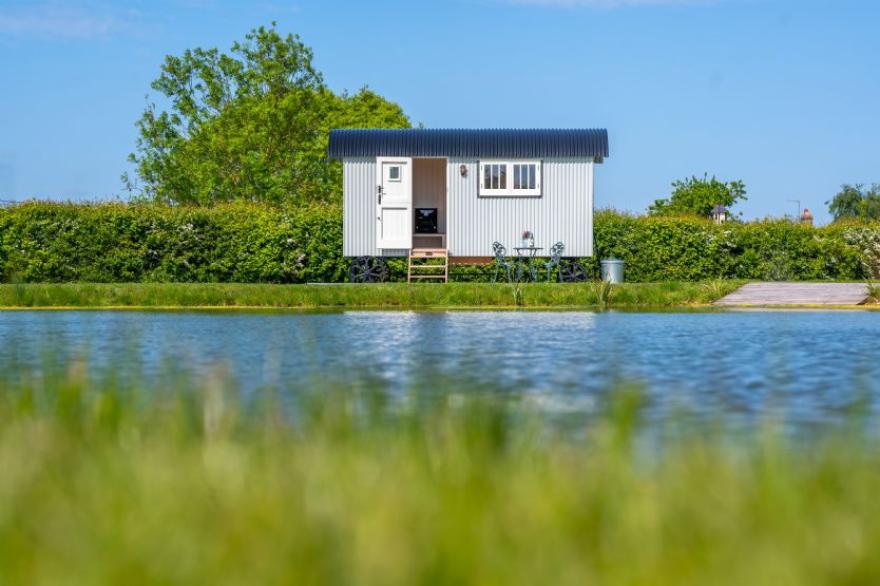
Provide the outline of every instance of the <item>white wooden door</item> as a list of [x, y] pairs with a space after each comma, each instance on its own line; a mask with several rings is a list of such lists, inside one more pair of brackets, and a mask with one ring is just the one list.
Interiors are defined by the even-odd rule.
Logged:
[[413, 214], [412, 203], [412, 162], [410, 158], [377, 157], [377, 247], [381, 249], [412, 249]]

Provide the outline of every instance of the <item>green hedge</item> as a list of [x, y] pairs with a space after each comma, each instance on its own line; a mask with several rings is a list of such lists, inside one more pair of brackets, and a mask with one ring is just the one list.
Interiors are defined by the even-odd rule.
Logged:
[[170, 207], [152, 205], [29, 203], [0, 210], [0, 273], [4, 281], [39, 282], [91, 281], [100, 282], [260, 282], [286, 283], [342, 280], [347, 271], [347, 263], [340, 257], [342, 232], [339, 208], [316, 207], [293, 212], [254, 205], [236, 204], [208, 208]]
[[[342, 221], [339, 207], [318, 207], [290, 210], [243, 204], [222, 205], [212, 208], [168, 207], [152, 205], [43, 203], [35, 202], [0, 209], [0, 278], [6, 282], [246, 282], [299, 283], [313, 281], [340, 281], [346, 278], [348, 261], [341, 257]], [[872, 259], [864, 242], [880, 241], [880, 225], [835, 225], [816, 228], [780, 221], [717, 225], [695, 218], [643, 217], [602, 210], [595, 215], [595, 258], [581, 260], [592, 276], [598, 273], [598, 258], [617, 257], [627, 261], [627, 281], [692, 281], [716, 278], [791, 280], [857, 280], [869, 275]], [[493, 266], [451, 268], [454, 281], [486, 281], [494, 274]], [[405, 260], [391, 262], [394, 281], [405, 277]]]
[[[839, 224], [816, 228], [781, 220], [715, 225], [712, 221], [686, 217], [640, 217], [602, 210], [595, 215], [595, 259], [614, 257], [626, 260], [627, 279], [644, 282], [670, 280], [686, 281], [721, 278], [772, 280], [854, 280], [864, 278], [866, 266], [860, 248], [849, 243], [853, 225]], [[859, 227], [874, 232], [880, 231], [880, 225]]]

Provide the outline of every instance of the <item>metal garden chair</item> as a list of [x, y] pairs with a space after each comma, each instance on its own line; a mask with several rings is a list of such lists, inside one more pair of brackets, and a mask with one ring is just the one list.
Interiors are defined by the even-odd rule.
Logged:
[[[554, 268], [558, 268], [560, 266], [561, 258], [565, 248], [563, 242], [556, 242], [550, 249], [550, 258], [548, 262], [544, 263], [544, 266], [547, 272], [548, 283], [552, 280], [552, 272]], [[561, 275], [558, 275], [558, 278], [561, 282]]]
[[506, 272], [508, 282], [512, 282], [512, 272], [513, 264], [506, 258], [506, 248], [501, 243], [496, 241], [492, 244], [496, 267], [495, 274], [493, 278], [493, 282], [497, 282], [498, 273], [503, 268]]

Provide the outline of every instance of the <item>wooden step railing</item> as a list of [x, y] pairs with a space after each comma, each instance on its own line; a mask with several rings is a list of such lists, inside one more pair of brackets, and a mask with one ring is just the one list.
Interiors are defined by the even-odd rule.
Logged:
[[[412, 282], [415, 280], [441, 280], [448, 283], [448, 256], [447, 249], [443, 248], [413, 248], [410, 252], [408, 264], [408, 282]], [[431, 264], [432, 260], [442, 260], [442, 264]]]

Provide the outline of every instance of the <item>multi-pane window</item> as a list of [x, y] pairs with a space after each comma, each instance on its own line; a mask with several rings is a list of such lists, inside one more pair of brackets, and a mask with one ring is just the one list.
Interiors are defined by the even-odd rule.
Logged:
[[537, 165], [533, 163], [527, 164], [514, 164], [513, 168], [514, 184], [513, 188], [516, 190], [523, 189], [530, 189], [532, 190], [536, 188], [536, 171]]
[[503, 163], [492, 163], [483, 165], [483, 188], [489, 190], [507, 189], [506, 178], [506, 165]]
[[537, 161], [483, 161], [480, 165], [480, 196], [541, 196], [541, 163]]

